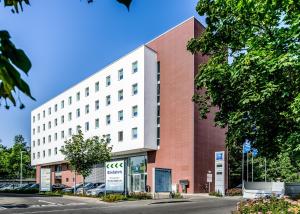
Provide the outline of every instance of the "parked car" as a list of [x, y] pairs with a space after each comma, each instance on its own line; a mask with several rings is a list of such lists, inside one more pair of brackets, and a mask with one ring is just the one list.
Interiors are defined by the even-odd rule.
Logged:
[[82, 194], [84, 189], [85, 192], [91, 189], [93, 189], [103, 184], [104, 183], [88, 183], [86, 184], [84, 185], [86, 186], [77, 189], [76, 194]]
[[102, 184], [97, 187], [93, 189], [87, 190], [86, 193], [87, 195], [96, 196], [104, 195], [105, 193], [105, 184]]
[[16, 185], [14, 184], [9, 184], [7, 185], [6, 185], [0, 189], [3, 191], [4, 190], [13, 190], [14, 189]]
[[31, 184], [31, 185], [23, 189], [24, 190], [39, 190], [40, 185], [38, 184]]
[[14, 189], [17, 190], [22, 190], [27, 188], [33, 185], [31, 184], [24, 184], [20, 185], [16, 188]]
[[63, 184], [54, 184], [53, 183], [52, 188], [53, 191], [62, 190], [66, 188], [67, 188], [69, 187]]
[[[72, 187], [63, 189], [62, 191], [64, 192], [73, 193], [74, 191], [74, 186]], [[81, 183], [79, 184], [77, 184], [75, 189], [77, 190], [77, 189], [82, 187], [84, 185]]]

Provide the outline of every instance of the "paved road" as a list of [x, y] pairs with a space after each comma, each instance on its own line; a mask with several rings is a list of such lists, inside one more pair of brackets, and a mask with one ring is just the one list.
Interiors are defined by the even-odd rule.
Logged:
[[66, 198], [64, 197], [47, 197], [29, 196], [25, 197], [13, 195], [8, 196], [0, 195], [0, 214], [37, 214], [41, 213], [60, 214], [82, 214], [80, 213], [89, 214], [113, 214], [117, 213], [128, 214], [156, 214], [160, 213], [185, 214], [230, 214], [232, 210], [234, 210], [236, 203], [239, 199], [227, 199], [215, 198], [201, 197], [193, 199], [183, 200], [177, 200], [176, 203], [165, 203], [171, 201], [165, 200], [156, 201], [158, 200], [137, 201], [113, 203], [105, 203], [92, 199], [73, 198], [71, 197]]

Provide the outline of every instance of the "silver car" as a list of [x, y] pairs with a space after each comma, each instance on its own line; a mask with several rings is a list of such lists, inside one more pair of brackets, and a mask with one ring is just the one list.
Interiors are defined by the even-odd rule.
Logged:
[[95, 196], [99, 196], [105, 194], [105, 184], [101, 184], [101, 185], [93, 189], [87, 190], [86, 194], [88, 195]]

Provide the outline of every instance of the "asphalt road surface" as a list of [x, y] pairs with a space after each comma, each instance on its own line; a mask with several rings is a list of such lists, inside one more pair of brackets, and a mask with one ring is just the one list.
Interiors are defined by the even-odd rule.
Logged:
[[175, 200], [171, 201], [166, 199], [164, 200], [155, 200], [135, 201], [112, 203], [106, 203], [93, 199], [66, 197], [45, 197], [30, 195], [32, 196], [16, 195], [0, 195], [0, 214], [36, 214], [40, 213], [59, 214], [113, 214], [117, 213], [126, 214], [160, 214], [162, 213], [175, 214], [230, 214], [234, 209], [238, 200], [239, 199], [226, 198], [222, 198], [200, 197], [189, 199]]

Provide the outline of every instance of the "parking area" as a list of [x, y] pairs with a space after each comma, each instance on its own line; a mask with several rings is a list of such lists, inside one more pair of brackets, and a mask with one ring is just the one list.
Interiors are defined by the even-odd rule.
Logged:
[[55, 197], [51, 196], [51, 197], [36, 195], [25, 194], [1, 193], [0, 196], [0, 211], [5, 210], [19, 208], [23, 209], [28, 208], [52, 207], [65, 206], [80, 206], [89, 204], [86, 202], [78, 201], [78, 200], [61, 197]]

